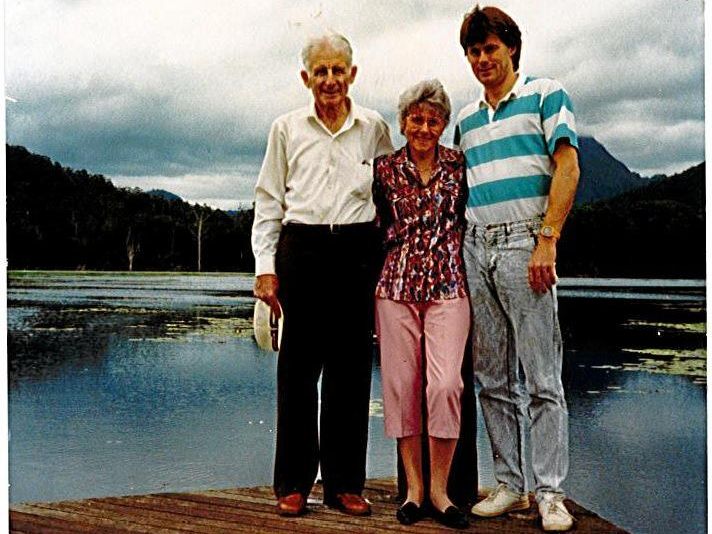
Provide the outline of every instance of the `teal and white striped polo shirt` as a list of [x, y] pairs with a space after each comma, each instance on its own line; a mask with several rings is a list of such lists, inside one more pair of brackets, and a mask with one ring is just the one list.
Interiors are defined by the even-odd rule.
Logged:
[[484, 92], [480, 100], [463, 108], [456, 121], [455, 143], [465, 154], [469, 192], [466, 213], [467, 220], [477, 224], [488, 224], [524, 220], [545, 214], [554, 166], [552, 158], [558, 140], [566, 137], [572, 146], [578, 148], [573, 106], [568, 95], [560, 83], [552, 79], [527, 77], [520, 73], [517, 81], [511, 91], [494, 110], [484, 101]]

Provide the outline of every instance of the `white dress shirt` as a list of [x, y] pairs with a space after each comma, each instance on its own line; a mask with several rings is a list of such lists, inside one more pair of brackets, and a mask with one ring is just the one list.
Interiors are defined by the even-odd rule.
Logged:
[[348, 224], [372, 221], [375, 217], [375, 207], [372, 200], [372, 158], [393, 151], [388, 125], [377, 112], [358, 106], [352, 102], [350, 112], [340, 130], [333, 134], [318, 117], [313, 100], [310, 105], [281, 116], [274, 121], [270, 131], [265, 156], [255, 188], [255, 214], [252, 232], [252, 247], [256, 262], [255, 269], [256, 275], [274, 273], [275, 254], [282, 225], [290, 223], [313, 224]]

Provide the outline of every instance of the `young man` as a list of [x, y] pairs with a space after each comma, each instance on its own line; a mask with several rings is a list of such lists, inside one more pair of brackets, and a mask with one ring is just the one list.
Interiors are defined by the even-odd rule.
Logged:
[[[277, 512], [281, 515], [302, 515], [320, 464], [326, 503], [354, 516], [370, 514], [369, 504], [361, 496], [365, 475], [372, 350], [372, 312], [380, 242], [374, 225], [375, 211], [371, 193], [372, 167], [366, 162], [392, 150], [388, 127], [379, 114], [356, 105], [347, 95], [356, 75], [350, 43], [341, 35], [331, 34], [308, 41], [302, 52], [304, 67], [300, 77], [314, 98], [310, 105], [277, 118], [272, 126], [263, 164], [255, 189], [255, 217], [251, 242], [256, 261], [255, 296], [269, 304], [275, 313], [285, 312], [277, 375], [278, 398], [277, 435], [274, 487], [278, 499]], [[318, 379], [322, 377], [320, 422], [318, 422]]]
[[500, 484], [490, 496], [473, 507], [472, 514], [489, 517], [527, 508], [523, 432], [530, 425], [530, 440], [536, 496], [544, 530], [568, 530], [574, 521], [564, 505], [561, 484], [568, 470], [568, 414], [561, 380], [562, 348], [557, 313], [555, 264], [558, 239], [575, 195], [579, 175], [576, 131], [571, 99], [556, 80], [528, 77], [519, 70], [522, 36], [515, 22], [498, 8], [477, 6], [463, 21], [459, 39], [475, 76], [484, 88], [481, 98], [463, 109], [456, 122], [455, 142], [465, 154], [469, 192], [466, 216], [469, 222], [464, 243], [464, 255], [473, 314], [474, 373], [481, 387], [479, 397], [493, 451], [495, 476]]

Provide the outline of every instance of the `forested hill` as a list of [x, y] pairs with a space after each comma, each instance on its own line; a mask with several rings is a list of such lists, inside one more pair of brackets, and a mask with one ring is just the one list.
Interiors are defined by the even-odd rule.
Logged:
[[238, 212], [231, 216], [222, 211], [142, 192], [136, 189], [117, 188], [105, 177], [65, 168], [46, 157], [30, 153], [24, 147], [6, 146], [8, 269], [56, 269], [230, 271], [251, 271], [255, 268], [250, 246], [251, 211]]
[[[9, 269], [87, 269], [116, 270], [251, 271], [255, 268], [250, 246], [250, 234], [253, 214], [251, 210], [230, 213], [190, 204], [161, 191], [150, 194], [134, 189], [117, 188], [103, 176], [65, 168], [46, 157], [32, 154], [22, 147], [7, 146], [7, 244]], [[637, 178], [643, 186], [612, 198], [575, 206], [568, 219], [560, 245], [557, 265], [560, 276], [705, 278], [705, 167], [703, 163], [675, 176], [652, 180]]]
[[705, 278], [705, 162], [676, 175], [651, 181], [646, 187], [636, 189], [610, 199], [575, 207], [569, 217], [560, 245], [558, 267], [560, 275], [569, 276], [691, 278]]

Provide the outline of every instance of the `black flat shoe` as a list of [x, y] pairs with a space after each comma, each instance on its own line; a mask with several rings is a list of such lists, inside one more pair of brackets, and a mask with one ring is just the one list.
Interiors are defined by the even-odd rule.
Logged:
[[456, 529], [465, 529], [470, 525], [466, 515], [454, 506], [449, 506], [443, 513], [433, 507], [432, 514], [432, 518], [437, 522], [445, 526]]
[[420, 506], [414, 503], [409, 501], [399, 508], [396, 513], [396, 517], [401, 524], [406, 525], [410, 525], [418, 521], [423, 518], [423, 512]]

